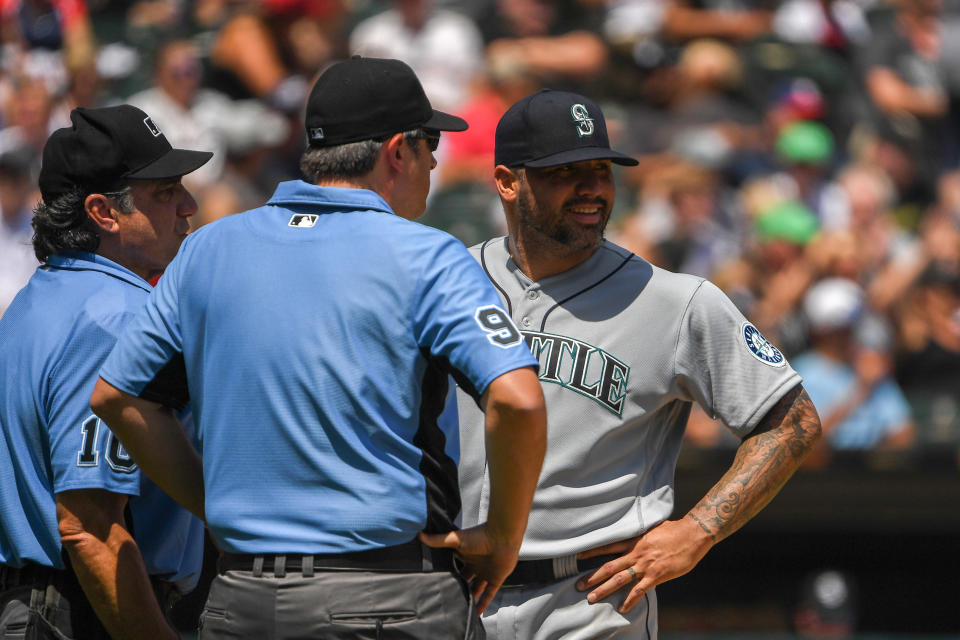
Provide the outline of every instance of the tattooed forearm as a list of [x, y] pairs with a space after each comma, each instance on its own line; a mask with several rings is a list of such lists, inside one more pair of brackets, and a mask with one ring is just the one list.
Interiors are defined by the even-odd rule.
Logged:
[[717, 542], [734, 532], [760, 511], [779, 491], [809, 452], [820, 435], [820, 421], [810, 399], [799, 384], [775, 405], [738, 449], [734, 462], [721, 479], [687, 515], [692, 519]]

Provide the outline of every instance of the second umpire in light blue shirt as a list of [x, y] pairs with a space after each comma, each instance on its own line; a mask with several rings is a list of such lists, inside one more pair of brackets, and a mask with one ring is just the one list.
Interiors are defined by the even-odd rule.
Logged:
[[[463, 120], [432, 109], [413, 71], [401, 61], [356, 58], [333, 65], [319, 78], [308, 101], [305, 119], [309, 146], [300, 165], [310, 180], [282, 183], [265, 207], [219, 220], [189, 237], [147, 304], [105, 364], [91, 402], [149, 476], [194, 512], [203, 514], [223, 556], [204, 613], [201, 638], [356, 637], [366, 629], [426, 638], [483, 638], [477, 617], [515, 564], [544, 450], [545, 412], [533, 357], [480, 268], [458, 240], [409, 220], [423, 213], [440, 132], [467, 128]], [[460, 502], [457, 486], [458, 427], [442, 420], [450, 374], [484, 407], [492, 486], [488, 522], [465, 531], [454, 530]], [[187, 392], [192, 400], [203, 450], [202, 465], [166, 408]], [[168, 388], [169, 398], [143, 397], [144, 389]]]

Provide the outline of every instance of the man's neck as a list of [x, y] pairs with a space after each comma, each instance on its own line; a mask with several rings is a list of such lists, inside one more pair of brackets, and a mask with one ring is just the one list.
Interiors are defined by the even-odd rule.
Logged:
[[100, 246], [95, 253], [127, 269], [148, 282], [154, 277], [162, 274], [162, 270], [153, 270], [131, 263], [122, 252], [114, 247], [103, 245], [105, 244], [102, 239]]
[[353, 180], [330, 178], [321, 178], [316, 181], [314, 185], [321, 187], [331, 187], [375, 190], [372, 185], [368, 183], [368, 181], [361, 179]]
[[565, 272], [584, 262], [592, 256], [599, 247], [593, 247], [586, 249], [573, 249], [543, 236], [535, 231], [518, 231], [508, 236], [508, 248], [511, 258], [530, 280], [536, 281]]

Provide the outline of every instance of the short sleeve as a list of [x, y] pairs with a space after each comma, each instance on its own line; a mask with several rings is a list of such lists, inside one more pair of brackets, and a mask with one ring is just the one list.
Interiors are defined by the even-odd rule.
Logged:
[[100, 371], [100, 377], [121, 391], [168, 406], [181, 411], [187, 406], [188, 396], [182, 352], [182, 338], [179, 314], [179, 296], [183, 250], [169, 266], [148, 298], [147, 303], [122, 333], [115, 348]]
[[[117, 339], [111, 328], [96, 322], [82, 323], [65, 347], [58, 365], [49, 378], [45, 399], [53, 489], [55, 493], [77, 489], [103, 489], [116, 493], [139, 495], [140, 477], [138, 468], [109, 429], [90, 409], [89, 402], [100, 366], [107, 357]], [[129, 314], [121, 314], [121, 318], [127, 318]]]
[[501, 305], [499, 297], [481, 268], [462, 244], [448, 236], [423, 261], [426, 266], [421, 276], [413, 316], [417, 343], [433, 358], [447, 363], [459, 386], [478, 399], [493, 380], [506, 372], [523, 367], [539, 368], [522, 335]]
[[763, 337], [726, 296], [712, 283], [704, 281], [691, 297], [683, 318], [678, 337], [676, 371], [681, 386], [709, 414], [720, 419], [740, 437], [746, 436], [778, 401], [801, 380], [778, 348]]

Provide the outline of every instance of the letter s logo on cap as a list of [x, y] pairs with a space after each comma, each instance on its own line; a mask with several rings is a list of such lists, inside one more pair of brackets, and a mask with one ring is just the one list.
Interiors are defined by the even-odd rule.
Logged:
[[594, 130], [593, 118], [590, 117], [586, 107], [582, 104], [577, 103], [571, 106], [570, 111], [574, 121], [577, 125], [577, 132], [580, 137], [588, 136], [593, 134]]
[[163, 134], [158, 127], [154, 123], [148, 115], [143, 121], [146, 126], [150, 132], [154, 137], [158, 137]]

